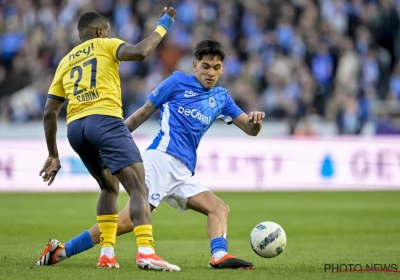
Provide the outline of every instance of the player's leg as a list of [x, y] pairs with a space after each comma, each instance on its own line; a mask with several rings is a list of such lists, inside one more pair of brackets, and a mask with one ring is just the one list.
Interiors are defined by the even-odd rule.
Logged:
[[172, 191], [165, 196], [165, 201], [173, 207], [183, 212], [190, 209], [203, 214], [207, 216], [207, 232], [210, 239], [210, 244], [212, 256], [212, 259], [209, 264], [209, 267], [214, 268], [247, 269], [251, 269], [255, 266], [251, 263], [237, 258], [228, 253], [227, 227], [229, 212], [229, 207], [219, 198], [207, 188], [200, 184], [192, 178], [188, 178], [185, 183], [178, 188]]
[[101, 250], [98, 265], [99, 268], [119, 268], [115, 255], [114, 248], [116, 242], [116, 238], [118, 215], [118, 207], [117, 202], [119, 190], [119, 181], [112, 175], [108, 169], [106, 169], [100, 174], [94, 176], [101, 189], [101, 193], [97, 205], [97, 222], [100, 235], [100, 244]]
[[[117, 236], [123, 235], [125, 234], [133, 231], [134, 225], [130, 217], [130, 202], [129, 199], [127, 203], [118, 215], [118, 219]], [[85, 231], [88, 232], [90, 238], [92, 243], [96, 244], [100, 243], [100, 233], [98, 228], [98, 224], [94, 224], [89, 230]], [[152, 205], [150, 205], [150, 209], [152, 212], [155, 207]]]
[[203, 214], [207, 216], [207, 233], [210, 239], [217, 238], [223, 236], [227, 236], [227, 225], [229, 213], [229, 208], [223, 201], [210, 191], [206, 191], [197, 194], [192, 197], [188, 198], [187, 204], [187, 208], [198, 212]]
[[[113, 228], [114, 224], [110, 221], [106, 221], [106, 222], [102, 224], [96, 223], [99, 241], [96, 243], [93, 242], [89, 231], [86, 231], [74, 238], [64, 244], [67, 258], [80, 253], [91, 248], [96, 244], [100, 243], [101, 238], [100, 235], [100, 230], [103, 230], [103, 244], [105, 240], [111, 242], [110, 246], [101, 246], [101, 250], [100, 257], [104, 255], [108, 257], [103, 264], [108, 267], [110, 262], [113, 268], [114, 259], [116, 263], [114, 250], [113, 249], [115, 242], [114, 234], [117, 230]], [[108, 213], [107, 215], [100, 214], [108, 210], [102, 205], [108, 203], [109, 196], [113, 197], [115, 193], [110, 194], [107, 186], [111, 185], [111, 189], [117, 193], [119, 183], [117, 179], [113, 177], [108, 169], [105, 169], [102, 176], [96, 179], [101, 187], [102, 189], [100, 197], [98, 203], [98, 211], [97, 209], [98, 217], [98, 221], [105, 221], [100, 219], [104, 216], [108, 217]], [[112, 229], [111, 233], [104, 230], [104, 227], [110, 227], [110, 222]], [[113, 200], [109, 203], [113, 206]], [[100, 261], [100, 267], [102, 267], [102, 263]], [[118, 268], [118, 264], [114, 264], [117, 266]], [[108, 233], [109, 236], [105, 235]], [[118, 219], [119, 221], [119, 214]]]
[[[133, 231], [134, 226], [130, 217], [130, 211], [129, 204], [130, 206], [130, 201], [128, 200], [126, 205], [124, 207], [118, 214], [117, 235], [118, 236], [128, 233]], [[89, 233], [91, 240], [93, 244], [99, 244], [100, 242], [100, 232], [98, 226], [96, 222], [89, 230], [86, 231]]]
[[[216, 268], [220, 269], [224, 268], [235, 269], [251, 269], [255, 266], [251, 263], [237, 258], [228, 253], [227, 227], [229, 212], [229, 208], [223, 201], [210, 191], [205, 191], [189, 197], [186, 204], [188, 209], [191, 209], [207, 216], [207, 233], [209, 234], [212, 259], [208, 265], [212, 268]], [[190, 196], [192, 191], [192, 187], [186, 185], [181, 188]], [[201, 186], [196, 187], [201, 191]], [[194, 192], [196, 192], [194, 188]]]
[[[180, 271], [180, 268], [165, 261], [156, 255], [154, 250], [153, 229], [151, 224], [150, 209], [148, 201], [148, 189], [145, 180], [145, 171], [140, 153], [129, 131], [121, 119], [101, 116], [103, 118], [96, 121], [103, 123], [103, 127], [107, 128], [107, 134], [106, 141], [102, 141], [98, 138], [88, 139], [99, 149], [99, 153], [103, 161], [112, 174], [116, 176], [130, 196], [130, 215], [134, 228], [138, 249], [138, 256], [146, 256], [146, 260], [152, 260], [142, 263], [142, 257], [137, 257], [137, 264], [139, 268], [162, 270]], [[99, 129], [101, 135], [103, 128]]]
[[[49, 257], [50, 254], [39, 259], [36, 264], [39, 265], [52, 265], [92, 248], [95, 245], [100, 243], [100, 233], [99, 228], [97, 223], [90, 228], [91, 229], [85, 231], [63, 244], [59, 240], [54, 239], [49, 241], [50, 247], [50, 252], [53, 247], [53, 253], [51, 253], [51, 257]], [[133, 231], [133, 224], [130, 217], [129, 200], [125, 206], [118, 215], [118, 219], [117, 236], [119, 236]], [[150, 205], [151, 212], [154, 209], [154, 205]]]
[[[78, 254], [91, 248], [100, 241], [100, 235], [99, 224], [96, 224], [97, 228], [96, 229], [98, 233], [98, 242], [93, 244], [92, 238], [89, 231], [86, 231], [75, 237], [64, 244], [55, 239], [50, 239], [41, 256], [36, 262], [36, 265], [52, 265], [62, 261], [63, 260], [74, 255]], [[107, 240], [113, 241], [112, 247], [110, 246], [102, 246], [99, 260], [98, 267], [103, 268], [103, 267], [110, 268], [120, 268], [116, 260], [113, 248], [116, 240], [112, 238], [114, 231], [112, 228], [111, 237], [108, 231], [104, 232], [109, 235]], [[109, 198], [106, 198], [108, 194], [104, 195], [104, 191], [102, 189], [98, 205], [99, 205]], [[106, 169], [104, 171], [106, 178], [110, 176], [110, 172]], [[100, 184], [104, 186], [104, 182], [100, 179], [99, 186]], [[118, 188], [118, 182], [117, 180], [115, 188]], [[111, 223], [107, 220], [106, 226]], [[98, 221], [101, 216], [98, 216]], [[103, 235], [103, 241], [104, 239], [104, 233]], [[102, 256], [108, 256], [106, 258]]]
[[[157, 151], [160, 154], [156, 156], [159, 159], [164, 157], [169, 159], [171, 172], [173, 176], [169, 177], [169, 186], [165, 191], [164, 199], [168, 204], [182, 212], [191, 209], [201, 213], [207, 216], [207, 232], [211, 241], [210, 243], [213, 256], [212, 262], [215, 261], [221, 262], [228, 258], [235, 258], [227, 254], [228, 243], [226, 238], [227, 234], [227, 224], [229, 212], [229, 207], [223, 201], [213, 194], [210, 190], [199, 183], [193, 178], [191, 173], [187, 168], [184, 162], [170, 155]], [[249, 267], [253, 265], [242, 260], [238, 267], [237, 263], [235, 266], [229, 265], [230, 268]], [[166, 164], [157, 168], [160, 169], [165, 169]], [[150, 191], [150, 196], [152, 195]]]
[[[102, 232], [101, 252], [98, 267], [119, 267], [116, 260], [113, 248], [115, 241], [117, 222], [117, 215], [118, 211], [117, 204], [117, 199], [119, 188], [119, 184], [116, 178], [111, 175], [110, 171], [106, 168], [99, 155], [97, 148], [86, 139], [86, 127], [93, 125], [94, 127], [98, 124], [88, 123], [87, 117], [79, 120], [71, 122], [68, 126], [68, 139], [72, 147], [79, 156], [89, 172], [96, 180], [100, 186], [101, 192], [97, 209], [100, 232]], [[44, 252], [37, 262], [36, 265], [50, 265], [58, 262], [65, 258], [93, 247], [88, 231], [83, 233], [65, 244], [61, 244], [58, 240], [50, 240]]]
[[68, 138], [72, 148], [77, 152], [89, 172], [95, 179], [98, 183], [101, 190], [97, 205], [97, 220], [101, 237], [100, 245], [101, 249], [98, 265], [99, 268], [119, 268], [115, 255], [114, 248], [116, 240], [116, 236], [118, 215], [118, 208], [117, 201], [119, 190], [119, 182], [111, 173], [106, 164], [101, 157], [100, 152], [101, 147], [97, 143], [102, 143], [106, 144], [109, 142], [108, 135], [108, 120], [103, 116], [94, 115], [84, 118], [79, 122], [83, 131], [83, 141], [79, 141], [80, 138], [74, 135], [77, 128], [72, 125], [76, 122], [69, 123], [68, 128]]
[[[148, 203], [148, 190], [145, 181], [145, 174], [143, 164], [142, 162], [138, 162], [118, 170], [114, 173], [126, 190], [130, 197], [129, 204], [130, 202], [130, 215], [132, 222], [135, 226], [134, 230], [138, 231], [142, 231], [139, 236], [135, 233], [138, 240], [138, 246], [140, 250], [147, 249], [154, 253], [154, 249], [151, 225], [150, 209]], [[141, 241], [141, 235], [150, 235], [149, 238], [145, 238]], [[140, 156], [139, 152], [137, 151], [138, 156]]]
[[[96, 244], [100, 243], [100, 231], [97, 223], [88, 230], [73, 238], [64, 244], [55, 239], [51, 240], [46, 248], [46, 254], [43, 254], [36, 263], [38, 265], [50, 265], [55, 264], [67, 258], [85, 251], [91, 248]], [[118, 215], [117, 236], [133, 231], [133, 224], [130, 215], [130, 203], [129, 199], [126, 205]], [[152, 204], [158, 205], [159, 201], [152, 200], [149, 204], [151, 211], [156, 207]], [[154, 171], [148, 167], [149, 174], [154, 174]], [[146, 176], [146, 181], [153, 177], [154, 176]], [[149, 182], [150, 187], [151, 186], [156, 184]]]

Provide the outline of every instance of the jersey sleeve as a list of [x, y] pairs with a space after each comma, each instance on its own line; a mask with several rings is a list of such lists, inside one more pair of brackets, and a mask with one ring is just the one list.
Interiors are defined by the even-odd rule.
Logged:
[[156, 108], [160, 108], [161, 106], [169, 101], [172, 95], [174, 88], [177, 83], [177, 80], [174, 74], [166, 79], [162, 82], [160, 84], [157, 88], [148, 95], [148, 98], [153, 104]]
[[50, 98], [58, 100], [64, 102], [66, 98], [66, 94], [64, 89], [62, 79], [63, 81], [63, 63], [61, 62], [58, 66], [48, 92], [48, 98]]
[[108, 53], [117, 60], [118, 60], [118, 52], [121, 47], [126, 44], [126, 42], [122, 40], [117, 38], [113, 38], [109, 39], [108, 38], [104, 40], [104, 46]]
[[225, 105], [221, 112], [221, 113], [218, 117], [218, 119], [222, 119], [224, 121], [228, 124], [231, 124], [233, 119], [234, 119], [244, 112], [236, 105], [236, 104], [229, 94], [226, 94], [226, 98]]

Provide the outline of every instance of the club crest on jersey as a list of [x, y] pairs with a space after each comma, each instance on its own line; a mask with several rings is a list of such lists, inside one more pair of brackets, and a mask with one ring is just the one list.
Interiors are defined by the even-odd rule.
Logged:
[[214, 108], [216, 106], [216, 102], [214, 98], [212, 97], [210, 97], [209, 100], [209, 104], [211, 108]]
[[154, 200], [159, 200], [160, 198], [160, 194], [156, 193], [154, 193], [151, 195], [151, 199]]

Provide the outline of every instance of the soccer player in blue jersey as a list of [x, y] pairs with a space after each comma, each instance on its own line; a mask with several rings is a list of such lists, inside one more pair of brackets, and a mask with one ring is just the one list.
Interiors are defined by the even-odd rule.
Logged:
[[[148, 200], [152, 211], [163, 201], [182, 212], [190, 209], [208, 216], [207, 231], [210, 241], [212, 258], [208, 267], [219, 269], [251, 269], [255, 266], [249, 262], [237, 258], [228, 253], [227, 226], [229, 207], [206, 187], [202, 185], [193, 178], [195, 171], [197, 157], [196, 152], [200, 140], [216, 119], [221, 119], [229, 124], [233, 123], [247, 134], [255, 137], [262, 128], [262, 120], [265, 116], [264, 112], [252, 112], [247, 115], [235, 104], [225, 88], [215, 86], [223, 70], [223, 62], [225, 53], [220, 43], [208, 40], [203, 40], [195, 48], [195, 59], [193, 63], [194, 75], [186, 75], [180, 72], [175, 72], [158, 86], [148, 97], [148, 101], [124, 122], [132, 133], [159, 108], [161, 113], [160, 122], [161, 127], [160, 131], [143, 155], [146, 185], [149, 189], [149, 195]], [[74, 251], [68, 257], [88, 249], [98, 243], [100, 239], [98, 225], [94, 226], [67, 243], [74, 244]], [[129, 216], [129, 204], [119, 213], [117, 235], [131, 232], [134, 226]], [[54, 264], [44, 262], [45, 266]], [[56, 260], [61, 261], [63, 257]]]

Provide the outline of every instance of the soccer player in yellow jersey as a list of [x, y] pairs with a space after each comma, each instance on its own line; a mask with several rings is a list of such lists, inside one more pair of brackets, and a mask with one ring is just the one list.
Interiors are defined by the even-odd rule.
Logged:
[[[119, 39], [109, 37], [109, 23], [102, 15], [92, 12], [83, 14], [78, 21], [79, 36], [82, 42], [66, 55], [59, 64], [49, 91], [44, 113], [44, 128], [49, 155], [40, 174], [48, 185], [52, 184], [61, 166], [56, 142], [57, 120], [59, 111], [65, 99], [69, 100], [67, 112], [68, 139], [72, 147], [82, 160], [89, 172], [99, 184], [101, 191], [97, 206], [97, 218], [100, 235], [101, 252], [97, 267], [102, 268], [119, 268], [114, 251], [116, 237], [118, 214], [117, 200], [120, 181], [130, 197], [130, 216], [135, 226], [134, 231], [138, 247], [136, 263], [139, 268], [146, 269], [179, 271], [180, 267], [168, 263], [155, 254], [148, 196], [148, 189], [145, 183], [145, 174], [140, 152], [123, 120], [122, 111], [120, 81], [118, 72], [120, 61], [141, 61], [152, 52], [172, 26], [176, 12], [173, 8], [164, 8], [161, 14], [155, 30], [152, 34], [137, 45], [129, 45]], [[73, 244], [63, 244], [51, 239], [36, 264], [40, 265], [44, 262], [55, 262], [63, 254], [68, 254], [68, 250], [75, 250]]]

